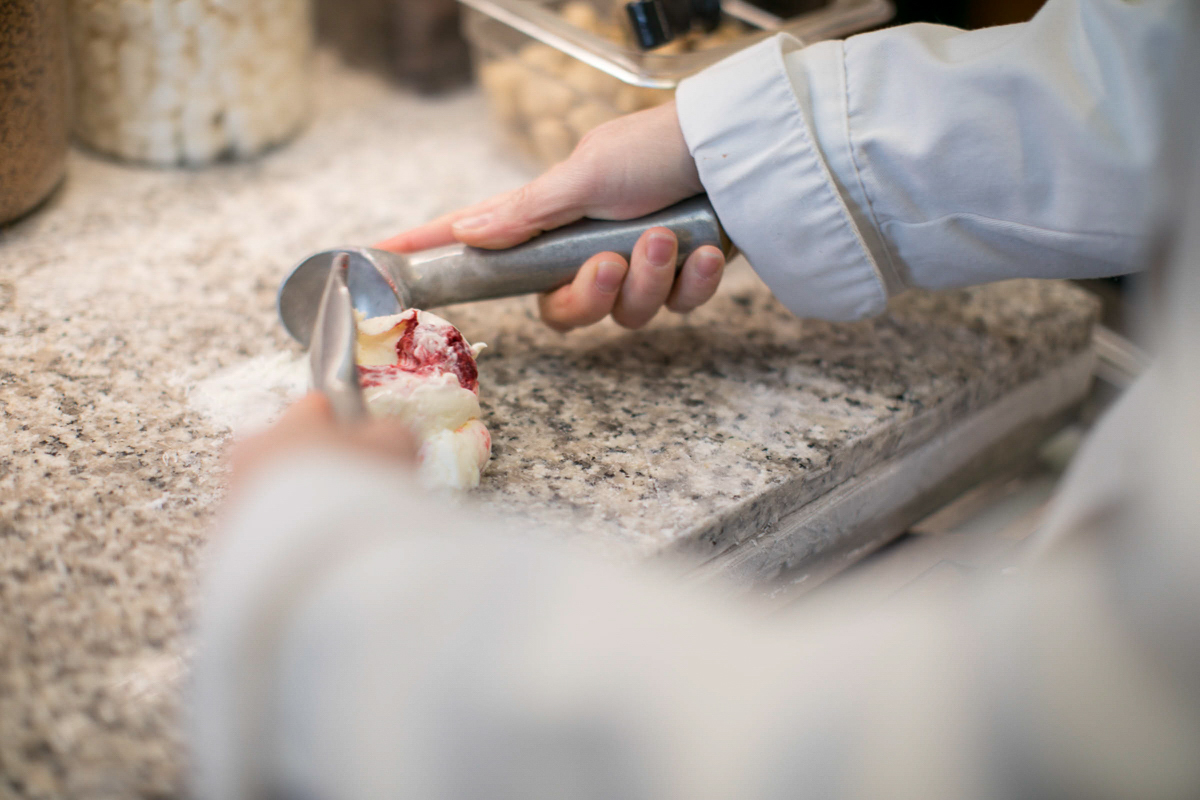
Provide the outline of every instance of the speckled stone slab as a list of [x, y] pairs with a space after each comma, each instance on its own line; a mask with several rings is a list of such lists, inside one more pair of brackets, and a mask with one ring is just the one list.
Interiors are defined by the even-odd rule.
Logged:
[[491, 507], [535, 518], [597, 545], [640, 557], [665, 551], [703, 558], [720, 554], [852, 476], [901, 453], [1087, 347], [1095, 308], [1090, 296], [1064, 283], [1020, 281], [941, 294], [915, 292], [893, 300], [886, 315], [857, 324], [834, 324], [793, 318], [742, 263], [731, 270], [717, 299], [686, 318], [664, 315], [645, 330], [630, 333], [608, 324], [564, 339], [533, 324], [528, 316], [480, 306], [448, 311], [469, 337], [485, 337], [491, 345], [479, 363], [485, 408], [493, 431], [494, 460], [476, 497]]
[[[422, 101], [323, 62], [319, 75], [319, 116], [298, 140], [261, 160], [196, 172], [135, 169], [73, 153], [66, 185], [41, 212], [0, 233], [0, 508], [0, 775], [0, 797], [163, 797], [180, 793], [184, 766], [178, 735], [178, 693], [186, 668], [186, 623], [197, 561], [225, 485], [221, 456], [230, 436], [225, 417], [199, 401], [196, 386], [239, 367], [284, 363], [298, 352], [275, 323], [275, 286], [292, 262], [312, 250], [344, 242], [367, 243], [529, 177], [491, 142], [478, 95]], [[1021, 282], [952, 293], [901, 297], [877, 320], [843, 326], [791, 319], [744, 266], [732, 268], [717, 300], [688, 318], [666, 315], [636, 334], [605, 324], [563, 337], [537, 325], [529, 300], [501, 301], [446, 310], [469, 338], [490, 343], [479, 369], [496, 454], [476, 499], [497, 511], [524, 514], [625, 559], [682, 551], [703, 557], [729, 548], [763, 524], [991, 401], [1086, 347], [1095, 310], [1090, 298], [1064, 284]], [[280, 402], [287, 387], [261, 401]]]

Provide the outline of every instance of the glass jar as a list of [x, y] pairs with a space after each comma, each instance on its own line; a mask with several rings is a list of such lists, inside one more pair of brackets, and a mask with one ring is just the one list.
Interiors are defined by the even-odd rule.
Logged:
[[68, 0], [71, 57], [74, 67], [74, 131], [79, 140], [97, 151], [127, 160], [160, 165], [201, 165], [222, 159], [250, 157], [291, 137], [306, 119], [309, 107], [309, 74], [313, 34], [311, 2], [307, 0]]
[[0, 5], [0, 223], [16, 218], [34, 208], [58, 185], [64, 175], [68, 133], [68, 75], [64, 7], [61, 0], [4, 0]]

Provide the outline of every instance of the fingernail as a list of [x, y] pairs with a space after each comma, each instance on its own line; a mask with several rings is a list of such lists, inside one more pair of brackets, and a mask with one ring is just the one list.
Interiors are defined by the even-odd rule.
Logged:
[[658, 267], [664, 267], [673, 262], [675, 251], [675, 238], [665, 233], [655, 233], [650, 235], [647, 247], [647, 258], [651, 265]]
[[694, 270], [698, 277], [705, 279], [709, 279], [717, 275], [722, 268], [724, 259], [715, 253], [707, 251], [700, 254], [695, 265]]
[[597, 266], [595, 282], [597, 289], [606, 294], [615, 293], [620, 287], [624, 279], [625, 269], [623, 265], [617, 262], [609, 261], [604, 261]]
[[474, 230], [486, 227], [492, 220], [492, 214], [483, 214], [477, 216], [464, 218], [454, 223], [451, 227], [457, 230], [467, 231]]

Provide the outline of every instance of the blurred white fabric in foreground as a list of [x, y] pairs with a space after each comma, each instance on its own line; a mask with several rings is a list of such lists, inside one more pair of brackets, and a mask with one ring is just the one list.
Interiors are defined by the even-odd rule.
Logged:
[[600, 564], [467, 511], [417, 498], [403, 472], [322, 453], [278, 469], [246, 491], [219, 533], [199, 618], [192, 735], [198, 794], [205, 798], [575, 798], [1006, 797], [1167, 798], [1200, 796], [1200, 333], [1200, 193], [1196, 63], [1178, 103], [1177, 150], [1163, 166], [1164, 205], [1179, 212], [1165, 221], [1154, 276], [1159, 364], [1107, 417], [1066, 481], [1036, 562], [1002, 583], [977, 586], [954, 601], [909, 599], [871, 610], [854, 603], [771, 619], [655, 573]]

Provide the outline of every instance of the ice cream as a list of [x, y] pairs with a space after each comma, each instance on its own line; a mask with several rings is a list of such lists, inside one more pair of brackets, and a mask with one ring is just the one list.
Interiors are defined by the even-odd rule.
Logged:
[[470, 345], [452, 324], [429, 312], [410, 309], [396, 315], [358, 319], [357, 362], [364, 399], [370, 414], [397, 418], [409, 424], [421, 440], [418, 475], [426, 487], [473, 488], [478, 485], [481, 471], [490, 457], [490, 434], [480, 419], [476, 358], [484, 344]]

